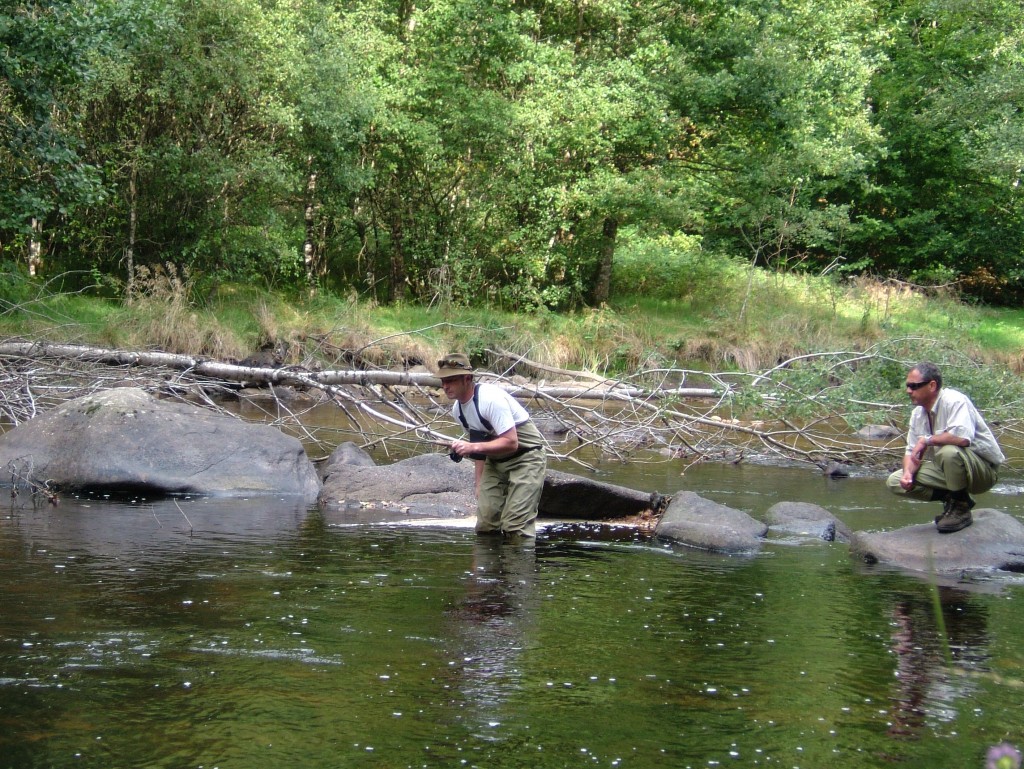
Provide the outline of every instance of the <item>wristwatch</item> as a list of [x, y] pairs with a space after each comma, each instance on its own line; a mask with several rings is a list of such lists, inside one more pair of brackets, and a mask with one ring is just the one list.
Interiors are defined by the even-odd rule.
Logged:
[[933, 436], [932, 435], [929, 435], [925, 436], [925, 442], [926, 446], [932, 446], [932, 440]]

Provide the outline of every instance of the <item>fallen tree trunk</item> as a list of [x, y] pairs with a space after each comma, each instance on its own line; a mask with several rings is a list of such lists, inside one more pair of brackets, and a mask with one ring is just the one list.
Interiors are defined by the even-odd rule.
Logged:
[[[313, 371], [291, 366], [275, 368], [249, 366], [162, 352], [137, 352], [64, 344], [45, 344], [25, 342], [0, 342], [0, 357], [64, 359], [113, 365], [165, 368], [247, 385], [291, 385], [314, 386], [345, 385], [365, 386], [374, 385], [440, 387], [440, 380], [432, 374], [381, 370], [347, 370]], [[601, 400], [628, 400], [636, 398], [664, 398], [668, 397], [711, 398], [720, 396], [723, 392], [710, 388], [670, 388], [653, 391], [624, 385], [616, 380], [602, 379], [601, 383], [586, 387], [553, 386], [545, 387], [496, 383], [517, 397], [531, 397], [540, 394], [555, 398]]]
[[[430, 373], [386, 370], [313, 370], [297, 366], [261, 367], [157, 351], [129, 351], [77, 345], [8, 341], [0, 343], [0, 416], [15, 425], [62, 401], [104, 388], [128, 384], [217, 407], [223, 395], [236, 395], [244, 387], [262, 387], [278, 404], [272, 421], [302, 432], [307, 443], [322, 442], [316, 430], [277, 395], [281, 387], [295, 388], [343, 408], [363, 446], [447, 442], [458, 430], [447, 415], [449, 404], [440, 397], [438, 379]], [[716, 412], [734, 393], [735, 387], [716, 375], [706, 375], [714, 387], [645, 386], [592, 374], [547, 368], [566, 380], [548, 384], [525, 384], [482, 372], [480, 378], [495, 383], [526, 402], [537, 422], [550, 422], [566, 440], [551, 443], [554, 457], [589, 466], [594, 458], [635, 459], [680, 458], [687, 464], [708, 460], [746, 461], [758, 455], [824, 466], [840, 460], [872, 465], [892, 462], [903, 446], [865, 442], [830, 431], [801, 428], [783, 420], [760, 423], [721, 418]], [[656, 382], [683, 382], [686, 372], [667, 370]]]

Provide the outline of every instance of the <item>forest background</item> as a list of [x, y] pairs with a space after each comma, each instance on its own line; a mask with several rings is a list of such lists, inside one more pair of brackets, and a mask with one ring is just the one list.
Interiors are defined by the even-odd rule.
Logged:
[[[929, 355], [945, 363], [996, 364], [1001, 372], [971, 377], [981, 400], [1014, 407], [1020, 370], [1024, 255], [1024, 6], [1014, 0], [437, 0], [43, 0], [5, 3], [0, 12], [0, 292], [3, 333], [232, 357], [267, 347], [289, 362], [303, 362], [313, 348], [325, 358], [387, 363], [460, 347], [479, 357], [499, 346], [555, 366], [628, 373], [688, 364], [754, 371], [809, 353], [875, 350], [887, 366], [861, 389], [899, 388], [905, 362]], [[838, 377], [832, 359], [815, 373], [826, 386]], [[391, 335], [404, 336], [401, 352], [389, 351]]]
[[[382, 301], [443, 302], [518, 310], [596, 308], [618, 293], [675, 298], [684, 279], [662, 271], [711, 259], [733, 259], [779, 271], [894, 277], [923, 284], [956, 285], [961, 295], [998, 304], [1017, 304], [1024, 295], [1024, 190], [1024, 7], [1015, 0], [712, 0], [661, 2], [610, 0], [14, 0], [0, 12], [0, 256], [6, 264], [131, 296], [143, 267], [187, 269], [200, 295], [230, 281], [289, 289], [310, 286]], [[617, 260], [658, 265], [650, 274], [616, 273]]]

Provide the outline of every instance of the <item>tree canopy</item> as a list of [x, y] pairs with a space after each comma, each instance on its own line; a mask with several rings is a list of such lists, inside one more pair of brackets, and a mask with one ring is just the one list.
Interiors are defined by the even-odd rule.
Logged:
[[931, 283], [957, 282], [966, 294], [1001, 303], [1024, 295], [1024, 209], [1020, 181], [1024, 158], [1024, 10], [1016, 0], [683, 0], [677, 3], [624, 0], [94, 0], [16, 0], [0, 10], [0, 260], [6, 270], [31, 268], [102, 284], [129, 297], [138, 289], [138, 269], [167, 265], [190, 273], [199, 287], [240, 280], [291, 289], [316, 287], [369, 294], [382, 301], [493, 302], [509, 308], [594, 306], [638, 287], [612, 281], [616, 254], [668, 236], [717, 255], [775, 269], [872, 273]]

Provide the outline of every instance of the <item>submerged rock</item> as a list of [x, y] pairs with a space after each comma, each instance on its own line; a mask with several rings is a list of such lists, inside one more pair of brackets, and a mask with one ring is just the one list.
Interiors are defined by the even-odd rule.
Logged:
[[880, 563], [914, 571], [947, 575], [965, 572], [1001, 570], [1018, 572], [1024, 570], [1024, 524], [1011, 515], [992, 509], [976, 509], [973, 513], [974, 524], [963, 530], [950, 534], [939, 533], [933, 524], [919, 524], [884, 532], [855, 532], [851, 541], [851, 553], [869, 563]]
[[29, 480], [60, 490], [155, 494], [242, 495], [265, 494], [300, 496], [309, 503], [316, 499], [320, 486], [316, 472], [299, 441], [270, 426], [249, 423], [182, 402], [160, 400], [137, 388], [116, 388], [72, 400], [3, 434], [0, 438], [0, 468], [4, 470], [3, 480], [19, 485]]
[[669, 503], [654, 533], [660, 539], [709, 551], [727, 553], [754, 553], [760, 549], [768, 529], [767, 525], [756, 520], [744, 512], [708, 500], [693, 492], [679, 492]]
[[851, 529], [825, 508], [811, 503], [782, 501], [772, 506], [767, 512], [766, 517], [771, 531], [818, 538], [827, 541], [849, 542], [852, 534]]

